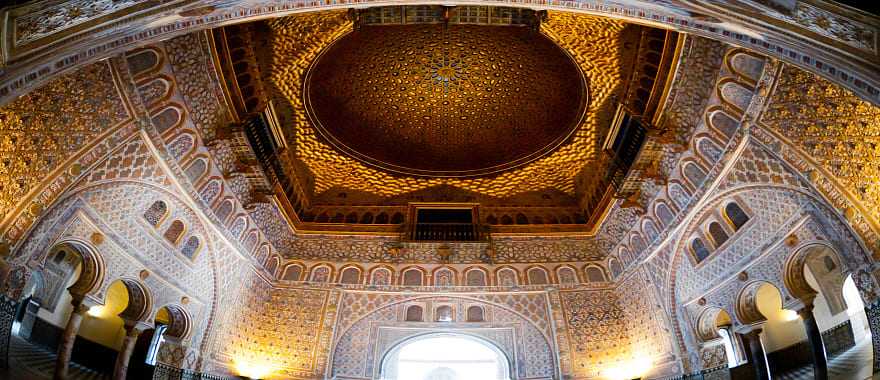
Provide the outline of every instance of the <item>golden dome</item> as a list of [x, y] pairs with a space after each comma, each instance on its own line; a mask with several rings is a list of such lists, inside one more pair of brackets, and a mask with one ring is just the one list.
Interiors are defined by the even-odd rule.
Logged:
[[551, 151], [565, 141], [579, 124], [588, 99], [584, 76], [568, 55], [543, 34], [518, 26], [496, 26], [419, 24], [415, 25], [365, 26], [346, 35], [325, 50], [310, 69], [306, 79], [304, 97], [310, 118], [323, 136], [338, 149], [365, 163], [385, 170], [412, 175], [447, 176], [471, 176], [488, 174], [525, 164]]

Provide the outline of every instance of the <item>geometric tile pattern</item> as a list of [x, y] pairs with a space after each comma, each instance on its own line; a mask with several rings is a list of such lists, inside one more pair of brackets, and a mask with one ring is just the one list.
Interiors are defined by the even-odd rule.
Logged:
[[[110, 63], [105, 61], [93, 64], [71, 73], [58, 77], [40, 88], [0, 108], [0, 222], [6, 223], [5, 218], [15, 216], [14, 207], [22, 207], [28, 193], [42, 181], [50, 178], [54, 171], [68, 164], [70, 159], [84, 153], [79, 151], [97, 141], [99, 136], [109, 130], [113, 130], [129, 119], [129, 111], [116, 86]], [[38, 208], [30, 213], [39, 213]]]
[[796, 147], [830, 173], [859, 201], [864, 203], [873, 221], [880, 220], [880, 157], [876, 147], [880, 140], [880, 108], [860, 99], [851, 92], [833, 84], [822, 78], [791, 66], [785, 66], [779, 78], [776, 90], [767, 109], [761, 116], [761, 122], [787, 139]]
[[228, 362], [244, 357], [250, 359], [258, 358], [277, 365], [279, 374], [296, 378], [317, 376], [323, 369], [316, 367], [317, 356], [321, 351], [319, 346], [324, 320], [324, 310], [328, 303], [329, 291], [318, 289], [271, 289], [261, 278], [254, 278], [246, 288], [247, 293], [240, 301], [244, 303], [234, 308], [241, 311], [223, 326], [224, 333], [218, 340], [218, 353]]

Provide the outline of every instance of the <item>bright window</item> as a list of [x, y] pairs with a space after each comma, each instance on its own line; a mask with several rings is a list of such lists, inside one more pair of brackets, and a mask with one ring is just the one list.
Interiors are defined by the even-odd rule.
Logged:
[[508, 363], [506, 357], [496, 348], [479, 340], [466, 337], [444, 335], [413, 340], [395, 349], [387, 356], [383, 365], [383, 380], [508, 380]]

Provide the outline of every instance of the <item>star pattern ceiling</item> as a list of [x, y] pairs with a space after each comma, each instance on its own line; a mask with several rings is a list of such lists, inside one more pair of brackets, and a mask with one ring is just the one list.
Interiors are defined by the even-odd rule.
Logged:
[[[330, 189], [344, 188], [389, 197], [445, 185], [491, 197], [506, 198], [529, 192], [552, 190], [572, 195], [591, 189], [575, 189], [575, 176], [589, 164], [593, 167], [603, 159], [600, 149], [616, 105], [613, 99], [622, 92], [623, 79], [628, 77], [639, 35], [638, 28], [621, 21], [582, 15], [551, 12], [541, 27], [541, 32], [571, 55], [589, 83], [590, 100], [586, 106], [586, 116], [567, 142], [551, 153], [518, 168], [491, 175], [469, 178], [422, 177], [397, 174], [371, 167], [341, 152], [323, 139], [308, 118], [303, 102], [303, 83], [308, 68], [325, 48], [352, 29], [353, 25], [341, 10], [276, 19], [266, 22], [274, 40], [270, 43], [271, 64], [267, 74], [268, 81], [289, 104], [290, 115], [284, 119], [286, 139], [293, 146], [289, 153], [305, 165], [314, 177], [314, 193], [319, 194]], [[604, 174], [596, 170], [596, 177]]]
[[585, 83], [578, 69], [568, 55], [543, 35], [525, 26], [505, 26], [413, 24], [361, 27], [335, 42], [311, 68], [306, 83], [306, 102], [313, 124], [334, 146], [369, 165], [389, 171], [413, 175], [455, 177], [485, 175], [525, 164], [551, 151], [564, 141], [579, 123], [587, 100]]

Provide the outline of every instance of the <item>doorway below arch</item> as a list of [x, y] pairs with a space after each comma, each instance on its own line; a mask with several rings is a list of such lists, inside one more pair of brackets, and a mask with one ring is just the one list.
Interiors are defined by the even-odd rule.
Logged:
[[478, 338], [466, 335], [446, 333], [424, 335], [401, 342], [387, 353], [382, 361], [381, 380], [510, 380], [510, 362], [504, 353], [493, 344]]

